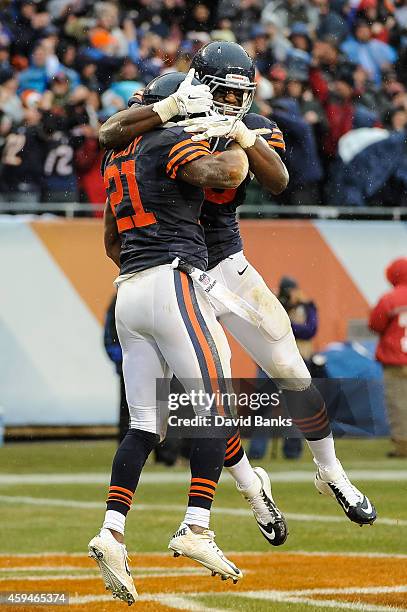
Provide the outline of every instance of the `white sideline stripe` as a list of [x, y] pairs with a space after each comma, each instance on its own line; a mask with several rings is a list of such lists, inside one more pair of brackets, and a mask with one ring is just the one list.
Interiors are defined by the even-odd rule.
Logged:
[[[384, 606], [372, 604], [367, 604], [359, 602], [344, 602], [336, 600], [326, 600], [307, 598], [297, 597], [293, 596], [293, 597], [276, 598], [272, 597], [266, 598], [260, 598], [263, 600], [294, 604], [307, 605], [312, 606], [312, 608], [321, 608], [325, 609], [332, 608], [336, 610], [341, 609], [351, 610], [357, 612], [406, 612], [406, 608], [402, 608], [390, 606]], [[238, 596], [242, 594], [238, 592]]]
[[[39, 576], [8, 576], [6, 577], [0, 576], [0, 582], [22, 580], [35, 582], [48, 581], [53, 581], [76, 580], [80, 581], [89, 580], [98, 580], [100, 577], [100, 571], [95, 568], [94, 573], [80, 574], [46, 574]], [[185, 571], [166, 571], [160, 572], [154, 571], [146, 573], [141, 573], [133, 572], [133, 575], [136, 580], [141, 579], [146, 579], [159, 577], [164, 578], [191, 576], [201, 575], [204, 576], [208, 576], [208, 571], [192, 568], [185, 568]]]
[[[335, 551], [315, 551], [293, 550], [279, 550], [274, 554], [283, 555], [314, 556], [319, 557], [329, 557], [334, 556], [370, 558], [392, 558], [407, 559], [407, 554], [396, 553], [372, 552], [349, 551], [345, 552]], [[74, 552], [68, 553], [47, 551], [39, 553], [0, 553], [0, 558], [31, 558], [62, 557], [82, 558], [87, 557], [87, 554], [82, 552]], [[156, 552], [158, 551], [146, 552], [128, 551], [130, 558], [134, 555], [140, 557], [158, 557], [167, 558], [170, 553]], [[233, 555], [254, 556], [263, 556], [269, 558], [271, 552], [259, 551], [228, 551], [228, 554]], [[18, 566], [22, 569], [26, 566]], [[86, 568], [77, 568], [80, 569], [88, 569]]]
[[[66, 571], [89, 572], [89, 567], [80, 567], [72, 565], [66, 565], [62, 566], [54, 565], [49, 565], [47, 566], [11, 566], [4, 568], [0, 568], [0, 573], [12, 573], [35, 572], [44, 572], [49, 571], [62, 573]], [[198, 567], [189, 567], [172, 569], [166, 566], [139, 566], [135, 567], [132, 567], [132, 573], [137, 576], [137, 572], [144, 573], [166, 573], [169, 575], [181, 575], [186, 573], [189, 574], [193, 573], [207, 575], [207, 571]], [[100, 572], [96, 567], [94, 572]], [[166, 559], [169, 555], [165, 555]], [[78, 573], [78, 577], [82, 574]]]
[[[205, 604], [201, 604], [190, 599], [195, 597], [198, 595], [193, 594], [186, 596], [167, 593], [162, 594], [146, 595], [142, 595], [138, 597], [137, 602], [146, 601], [155, 601], [176, 609], [187, 610], [193, 612], [230, 612], [230, 609], [227, 610], [216, 607], [209, 607]], [[86, 595], [84, 596], [73, 597], [69, 599], [69, 605], [80, 605], [88, 603], [112, 601], [112, 595]], [[206, 592], [201, 592], [199, 596], [205, 596]]]
[[[275, 590], [244, 591], [246, 592], [239, 591], [238, 594], [245, 593], [245, 597], [262, 597], [267, 598], [274, 595], [276, 593], [280, 596], [284, 597], [299, 596], [330, 595], [343, 595], [364, 594], [368, 595], [373, 594], [402, 593], [407, 592], [407, 585], [395, 585], [391, 586], [379, 586], [357, 587], [322, 588], [295, 590], [287, 590], [283, 591]], [[231, 590], [229, 594], [233, 594]]]
[[[35, 474], [0, 474], [0, 485], [27, 484], [107, 484], [110, 479], [110, 473], [71, 473], [51, 474], [37, 473]], [[407, 470], [350, 470], [346, 472], [350, 479], [369, 481], [407, 481]], [[172, 484], [189, 482], [190, 473], [186, 471], [178, 472], [149, 472], [143, 473], [140, 480], [141, 484]], [[272, 482], [294, 483], [312, 482], [315, 471], [297, 470], [292, 471], [270, 472]], [[233, 481], [229, 473], [225, 472], [221, 477], [222, 480]]]
[[[43, 498], [20, 496], [10, 496], [0, 495], [0, 502], [9, 503], [17, 503], [31, 505], [67, 507], [88, 509], [91, 508], [100, 509], [105, 508], [104, 502], [86, 502], [66, 499]], [[341, 523], [348, 519], [341, 515], [333, 516], [291, 513], [284, 513], [288, 520], [304, 522]], [[243, 517], [251, 517], [251, 511], [237, 508], [212, 508], [212, 513]], [[402, 527], [407, 526], [407, 520], [379, 517], [375, 524], [382, 525]], [[162, 509], [162, 505], [156, 504], [140, 504], [132, 507], [132, 511], [149, 511]], [[165, 511], [182, 512], [185, 510], [185, 506], [177, 505], [165, 505]]]

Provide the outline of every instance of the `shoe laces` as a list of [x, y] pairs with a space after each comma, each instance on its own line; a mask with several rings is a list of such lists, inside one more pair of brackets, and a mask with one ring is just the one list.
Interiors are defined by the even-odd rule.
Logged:
[[339, 491], [345, 498], [348, 503], [353, 506], [362, 501], [364, 496], [350, 481], [343, 469], [338, 478], [331, 481], [331, 484], [339, 490]]
[[251, 507], [256, 517], [262, 524], [266, 525], [274, 521], [270, 520], [270, 514], [272, 519], [278, 517], [274, 504], [272, 502], [264, 492], [261, 488], [260, 492], [248, 499], [249, 504]]
[[209, 542], [209, 544], [211, 547], [219, 556], [224, 557], [224, 553], [220, 550], [215, 541], [215, 537], [216, 537], [214, 532], [210, 530], [206, 530], [199, 535], [201, 535], [205, 537]]

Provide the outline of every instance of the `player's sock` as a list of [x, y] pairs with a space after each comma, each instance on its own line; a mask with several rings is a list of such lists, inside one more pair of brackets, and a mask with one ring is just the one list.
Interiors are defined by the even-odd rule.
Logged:
[[227, 445], [224, 465], [229, 471], [241, 490], [245, 490], [249, 488], [257, 478], [255, 473], [241, 444], [239, 431], [227, 440]]
[[154, 447], [159, 441], [159, 436], [152, 433], [137, 429], [129, 429], [126, 435], [117, 450], [113, 461], [111, 478], [107, 502], [107, 508], [103, 528], [114, 530], [124, 534], [125, 519], [127, 514], [131, 507], [133, 496], [139, 481], [140, 475], [147, 458]]
[[198, 525], [204, 528], [209, 528], [210, 511], [214, 497], [217, 485], [223, 466], [225, 456], [226, 440], [221, 438], [206, 438], [204, 439], [195, 439], [192, 445], [190, 458], [191, 478], [191, 483], [189, 493], [188, 506], [185, 517], [184, 522], [189, 525]]
[[334, 442], [326, 408], [325, 403], [318, 389], [312, 383], [306, 390], [300, 391], [285, 391], [284, 394], [287, 400], [287, 406], [294, 423], [303, 434], [312, 453], [316, 461], [319, 465], [331, 468], [335, 468], [337, 464], [337, 460], [335, 452]]
[[337, 459], [335, 449], [334, 441], [332, 433], [324, 438], [317, 440], [307, 440], [307, 443], [312, 453], [314, 458], [318, 465], [331, 469], [336, 469], [337, 465]]

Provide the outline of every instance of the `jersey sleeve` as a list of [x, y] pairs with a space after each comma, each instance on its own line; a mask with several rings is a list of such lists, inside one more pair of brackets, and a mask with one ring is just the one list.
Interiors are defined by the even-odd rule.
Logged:
[[110, 150], [105, 152], [101, 161], [100, 167], [100, 171], [103, 178], [103, 176], [107, 165], [111, 156], [112, 150], [111, 152]]
[[209, 142], [204, 140], [197, 142], [192, 141], [190, 136], [183, 131], [173, 140], [173, 141], [169, 147], [169, 150], [165, 160], [165, 173], [172, 179], [176, 179], [180, 168], [184, 165], [194, 160], [196, 160], [210, 154], [210, 147]]
[[270, 146], [277, 149], [281, 152], [285, 152], [285, 144], [283, 134], [275, 122], [263, 116], [254, 113], [250, 113], [245, 116], [243, 120], [247, 127], [250, 129], [266, 128], [270, 129], [270, 133], [264, 134], [263, 137]]

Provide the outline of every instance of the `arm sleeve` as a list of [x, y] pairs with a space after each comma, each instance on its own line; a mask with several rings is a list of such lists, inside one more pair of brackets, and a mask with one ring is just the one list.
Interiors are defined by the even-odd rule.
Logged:
[[309, 82], [311, 86], [313, 92], [322, 105], [325, 105], [328, 101], [329, 93], [329, 89], [327, 81], [323, 77], [321, 71], [315, 68], [311, 68], [309, 74]]
[[210, 154], [210, 147], [209, 142], [204, 140], [197, 142], [192, 141], [189, 135], [182, 131], [182, 132], [169, 147], [169, 151], [165, 158], [165, 173], [172, 179], [176, 179], [179, 169], [185, 164]]
[[266, 128], [270, 129], [270, 133], [264, 135], [263, 137], [270, 146], [276, 149], [280, 152], [285, 152], [285, 144], [283, 134], [275, 122], [263, 116], [253, 113], [249, 113], [243, 120], [246, 126], [250, 129]]
[[389, 321], [389, 317], [387, 305], [387, 296], [383, 296], [376, 305], [373, 309], [370, 314], [369, 323], [369, 328], [373, 331], [380, 334], [384, 332], [387, 326]]

